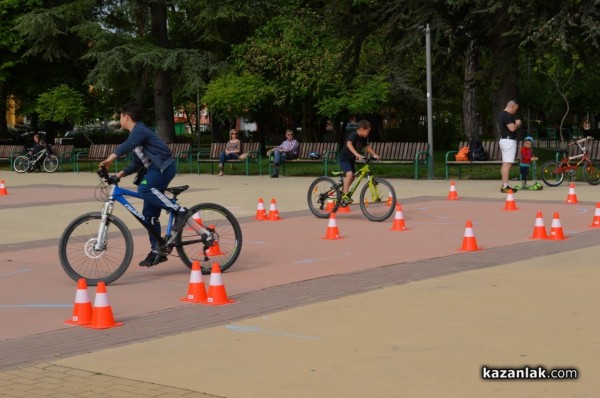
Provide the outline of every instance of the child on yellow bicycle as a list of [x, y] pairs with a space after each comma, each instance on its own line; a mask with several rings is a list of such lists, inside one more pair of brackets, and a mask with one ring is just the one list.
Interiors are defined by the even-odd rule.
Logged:
[[368, 137], [372, 127], [370, 122], [363, 119], [358, 124], [358, 129], [350, 134], [346, 140], [346, 144], [341, 147], [339, 154], [339, 164], [345, 175], [343, 182], [343, 191], [342, 200], [349, 204], [353, 201], [347, 194], [354, 179], [354, 175], [356, 171], [356, 159], [365, 159], [360, 153], [364, 147], [367, 154], [369, 154], [376, 159], [380, 157], [375, 152], [370, 145]]

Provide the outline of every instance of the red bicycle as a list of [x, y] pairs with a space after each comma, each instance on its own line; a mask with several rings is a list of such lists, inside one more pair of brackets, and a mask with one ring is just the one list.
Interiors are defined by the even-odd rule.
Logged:
[[569, 146], [577, 145], [582, 153], [577, 155], [569, 156], [569, 149], [562, 150], [562, 160], [548, 161], [542, 166], [541, 173], [541, 178], [546, 185], [553, 187], [558, 186], [564, 181], [565, 175], [571, 179], [575, 177], [578, 169], [582, 167], [584, 179], [591, 185], [596, 185], [600, 184], [600, 163], [590, 159], [588, 152], [588, 148], [587, 143], [593, 140], [593, 137], [588, 137], [573, 141]]

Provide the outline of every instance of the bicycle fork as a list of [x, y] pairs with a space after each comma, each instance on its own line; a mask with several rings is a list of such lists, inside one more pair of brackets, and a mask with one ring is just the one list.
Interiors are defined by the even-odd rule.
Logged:
[[98, 233], [94, 247], [95, 253], [102, 252], [106, 247], [106, 239], [108, 228], [108, 216], [112, 213], [114, 206], [114, 200], [107, 200], [104, 205], [101, 212], [101, 220], [99, 229]]
[[376, 202], [380, 202], [381, 200], [377, 186], [378, 185], [371, 175], [370, 176], [369, 174], [367, 183], [371, 194], [371, 198]]

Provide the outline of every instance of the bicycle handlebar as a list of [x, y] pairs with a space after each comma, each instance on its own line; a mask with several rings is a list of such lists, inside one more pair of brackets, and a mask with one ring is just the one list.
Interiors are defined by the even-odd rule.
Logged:
[[120, 183], [120, 178], [115, 175], [116, 176], [110, 176], [105, 166], [100, 166], [97, 172], [98, 176], [106, 182], [107, 184], [112, 185], [117, 185], [119, 181]]

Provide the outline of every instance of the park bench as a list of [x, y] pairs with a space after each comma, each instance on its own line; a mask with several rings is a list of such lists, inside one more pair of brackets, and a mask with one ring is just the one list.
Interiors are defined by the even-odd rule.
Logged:
[[177, 173], [181, 172], [180, 171], [180, 165], [179, 167], [180, 162], [186, 162], [188, 166], [188, 171], [191, 172], [192, 168], [192, 157], [191, 153], [192, 149], [191, 143], [171, 143], [167, 144], [176, 162]]
[[[233, 167], [233, 164], [241, 163], [245, 165], [245, 171], [246, 175], [249, 175], [250, 168], [250, 164], [254, 163], [258, 165], [258, 169], [259, 175], [262, 175], [262, 158], [260, 150], [260, 143], [256, 142], [250, 143], [242, 143], [241, 148], [242, 154], [246, 154], [245, 159], [227, 160], [226, 163]], [[211, 165], [211, 174], [214, 174], [214, 166], [219, 164], [220, 158], [220, 154], [225, 151], [226, 143], [212, 143], [209, 151], [208, 152], [200, 150], [197, 154], [197, 171], [199, 175], [201, 172], [201, 164], [206, 163]]]
[[74, 152], [74, 145], [68, 144], [55, 144], [50, 146], [51, 148], [51, 153], [57, 157], [59, 161], [59, 167], [62, 172], [62, 166], [67, 163], [73, 163], [75, 155]]
[[[445, 175], [447, 181], [449, 178], [449, 171], [451, 167], [458, 167], [458, 179], [462, 178], [462, 167], [487, 166], [493, 166], [500, 167], [502, 164], [502, 152], [500, 148], [498, 140], [486, 140], [480, 142], [488, 155], [488, 160], [484, 161], [456, 161], [455, 156], [462, 147], [469, 146], [469, 142], [464, 141], [459, 143], [458, 150], [448, 151], [445, 156]], [[523, 142], [520, 139], [517, 143], [515, 161], [513, 164], [519, 164], [519, 157]]]
[[[324, 175], [328, 175], [328, 167], [330, 163], [336, 163], [338, 156], [338, 148], [337, 143], [311, 142], [299, 142], [298, 157], [293, 159], [288, 159], [280, 165], [280, 171], [282, 175], [285, 175], [286, 165], [295, 163], [318, 164], [322, 164], [324, 167]], [[272, 166], [273, 154], [271, 154], [269, 160], [269, 175], [272, 171]], [[317, 160], [310, 157], [311, 153], [315, 153], [319, 154], [319, 158]]]
[[[93, 164], [97, 167], [97, 163], [107, 158], [110, 154], [115, 152], [115, 151], [119, 144], [93, 144], [86, 150], [84, 150], [75, 154], [75, 165], [74, 172], [80, 172], [80, 163], [89, 163], [91, 172], [93, 169]], [[114, 163], [116, 173], [119, 169], [118, 164], [120, 160], [125, 160], [128, 158], [128, 154], [118, 157]]]
[[430, 160], [429, 145], [427, 142], [373, 142], [370, 144], [373, 149], [380, 157], [377, 163], [385, 164], [404, 165], [413, 166], [415, 179], [418, 179], [419, 175], [419, 165], [425, 166], [425, 170], [427, 170], [427, 165]]
[[13, 162], [16, 157], [24, 153], [25, 149], [23, 145], [3, 144], [0, 147], [0, 160], [8, 160], [10, 164], [10, 168], [12, 171]]

